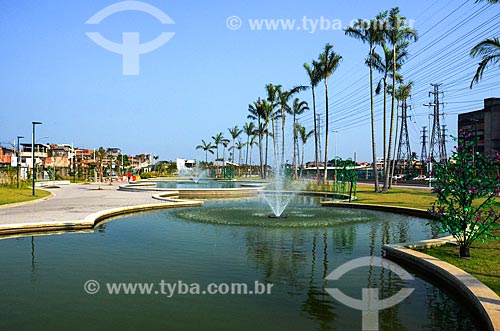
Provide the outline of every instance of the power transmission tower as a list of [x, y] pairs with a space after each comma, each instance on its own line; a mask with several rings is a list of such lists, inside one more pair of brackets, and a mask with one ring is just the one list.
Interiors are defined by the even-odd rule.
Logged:
[[432, 94], [434, 98], [434, 103], [425, 104], [424, 106], [433, 107], [433, 115], [432, 113], [433, 121], [432, 130], [430, 140], [429, 157], [433, 160], [446, 160], [446, 149], [443, 143], [442, 133], [442, 129], [440, 125], [440, 105], [444, 104], [440, 101], [439, 96], [444, 93], [439, 91], [439, 87], [443, 84], [431, 84], [434, 88], [434, 92], [429, 92], [429, 98]]
[[407, 116], [407, 108], [412, 106], [407, 105], [406, 98], [402, 103], [401, 107], [402, 111], [401, 117], [402, 121], [400, 135], [399, 144], [398, 148], [397, 159], [401, 166], [406, 168], [411, 167], [412, 163], [412, 156], [407, 124], [407, 118], [412, 116]]
[[428, 157], [427, 154], [427, 129], [426, 131], [427, 127], [425, 126], [423, 126], [422, 135], [422, 144], [421, 155], [420, 160], [422, 164], [426, 162]]

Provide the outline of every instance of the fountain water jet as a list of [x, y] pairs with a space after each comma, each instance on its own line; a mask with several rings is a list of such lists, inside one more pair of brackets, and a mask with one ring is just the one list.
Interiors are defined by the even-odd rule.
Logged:
[[274, 173], [273, 180], [266, 188], [265, 192], [261, 193], [264, 199], [273, 212], [268, 218], [276, 218], [274, 219], [286, 218], [283, 214], [292, 199], [302, 187], [302, 185], [298, 183], [294, 183], [286, 174], [286, 167], [279, 166]]

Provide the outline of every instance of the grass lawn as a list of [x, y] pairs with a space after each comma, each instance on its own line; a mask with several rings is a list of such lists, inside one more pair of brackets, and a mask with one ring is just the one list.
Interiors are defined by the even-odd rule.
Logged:
[[[470, 250], [471, 259], [463, 259], [458, 257], [459, 254], [459, 250], [458, 246], [452, 245], [445, 245], [425, 250], [423, 252], [454, 265], [466, 271], [475, 277], [489, 287], [499, 295], [500, 295], [500, 240], [496, 240], [492, 239], [482, 243], [478, 241], [474, 243]], [[496, 232], [497, 236], [500, 236], [500, 230]]]
[[424, 189], [402, 188], [391, 188], [388, 192], [380, 193], [374, 193], [374, 185], [361, 184], [357, 184], [357, 201], [355, 202], [366, 204], [372, 204], [389, 205], [414, 208], [426, 210], [430, 208], [436, 199], [436, 195], [432, 194], [430, 190]]
[[34, 200], [49, 196], [50, 194], [49, 192], [41, 190], [35, 190], [36, 197], [32, 197], [32, 188], [24, 188], [20, 189], [12, 188], [0, 187], [0, 205], [4, 205], [7, 204], [27, 201]]

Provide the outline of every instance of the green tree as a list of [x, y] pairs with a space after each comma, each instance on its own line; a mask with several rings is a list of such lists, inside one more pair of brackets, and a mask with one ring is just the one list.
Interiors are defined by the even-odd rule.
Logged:
[[325, 151], [324, 180], [325, 184], [327, 180], [328, 152], [328, 146], [329, 124], [329, 110], [328, 87], [328, 82], [329, 78], [333, 72], [337, 69], [343, 57], [333, 51], [333, 46], [329, 44], [326, 44], [323, 52], [319, 56], [316, 69], [314, 69], [318, 71], [319, 78], [324, 81], [325, 87]]
[[96, 152], [96, 156], [97, 170], [99, 178], [99, 189], [101, 189], [101, 186], [100, 186], [103, 181], [104, 164], [107, 159], [107, 155], [106, 151], [103, 147], [99, 147], [99, 148]]
[[375, 135], [375, 123], [373, 77], [373, 57], [375, 53], [375, 47], [383, 41], [383, 35], [381, 30], [378, 26], [379, 24], [377, 19], [371, 20], [368, 24], [362, 19], [358, 19], [353, 26], [346, 29], [345, 34], [369, 45], [369, 50], [367, 59], [365, 62], [369, 68], [370, 99], [371, 125], [372, 155], [372, 165], [374, 180], [375, 192], [379, 192], [379, 184], [377, 166], [376, 144]]
[[298, 127], [299, 125], [297, 121], [297, 116], [302, 115], [305, 111], [309, 110], [308, 102], [302, 100], [301, 102], [299, 98], [295, 98], [293, 102], [293, 107], [289, 109], [289, 113], [293, 116], [293, 140], [294, 144], [293, 155], [293, 166], [294, 170], [295, 178], [298, 178], [298, 168], [297, 170], [298, 164], [297, 160], [298, 140]]
[[205, 161], [207, 165], [208, 163], [208, 153], [214, 154], [214, 152], [213, 150], [215, 146], [210, 143], [212, 142], [204, 142], [206, 141], [202, 139], [202, 143], [201, 144], [196, 146], [196, 149], [202, 149], [205, 153], [206, 159]]
[[482, 78], [485, 69], [491, 64], [495, 65], [500, 63], [500, 42], [499, 38], [490, 38], [481, 42], [472, 48], [470, 56], [474, 58], [481, 57], [481, 61], [478, 65], [477, 70], [470, 84], [471, 90], [474, 84], [474, 83], [478, 83]]
[[480, 240], [492, 237], [491, 230], [499, 227], [500, 213], [493, 207], [498, 204], [494, 197], [500, 193], [500, 154], [495, 159], [487, 157], [477, 151], [477, 142], [470, 139], [470, 133], [461, 132], [458, 141], [458, 145], [454, 151], [452, 156], [448, 161], [434, 163], [434, 176], [436, 180], [434, 191], [437, 195], [437, 199], [430, 211], [436, 218], [431, 222], [437, 225], [442, 232], [450, 232], [460, 245], [460, 257], [470, 257], [469, 248], [475, 240]]
[[400, 11], [398, 7], [395, 7], [390, 10], [386, 23], [384, 25], [385, 38], [392, 47], [393, 62], [392, 65], [392, 85], [394, 88], [392, 89], [391, 106], [391, 111], [388, 148], [384, 157], [387, 167], [385, 168], [384, 185], [383, 190], [387, 190], [389, 186], [389, 181], [391, 170], [391, 154], [393, 139], [393, 131], [396, 96], [395, 97], [396, 90], [396, 82], [398, 66], [397, 58], [398, 48], [406, 48], [411, 41], [415, 42], [418, 38], [417, 34], [415, 30], [407, 26], [405, 17], [400, 15]]
[[315, 158], [316, 174], [318, 179], [320, 178], [319, 173], [319, 168], [318, 164], [319, 160], [319, 148], [317, 130], [316, 102], [315, 97], [315, 88], [318, 84], [320, 80], [318, 73], [314, 68], [318, 66], [314, 64], [315, 62], [314, 60], [312, 66], [307, 63], [304, 63], [303, 66], [307, 73], [309, 78], [312, 93], [313, 111], [314, 138], [315, 142]]

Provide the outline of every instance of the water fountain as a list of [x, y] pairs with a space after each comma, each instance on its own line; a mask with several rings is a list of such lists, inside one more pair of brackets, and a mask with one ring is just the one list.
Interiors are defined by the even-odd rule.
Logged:
[[195, 161], [194, 167], [189, 168], [185, 167], [179, 169], [179, 177], [189, 177], [191, 181], [197, 184], [201, 181], [200, 180], [208, 178], [206, 169], [203, 169], [199, 163]]
[[201, 167], [199, 163], [195, 163], [195, 167], [191, 169], [191, 173], [190, 175], [193, 182], [197, 184], [200, 180], [208, 178], [207, 177], [207, 171]]
[[284, 166], [278, 166], [273, 176], [273, 179], [270, 184], [266, 187], [266, 191], [260, 192], [269, 207], [271, 208], [272, 214], [268, 215], [269, 218], [278, 219], [286, 218], [286, 215], [283, 214], [290, 202], [297, 193], [302, 187], [304, 185], [298, 182], [293, 182], [287, 174], [287, 168]]

